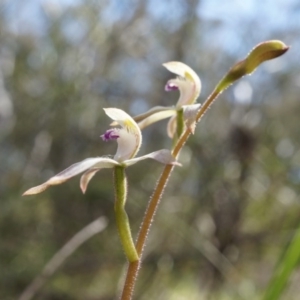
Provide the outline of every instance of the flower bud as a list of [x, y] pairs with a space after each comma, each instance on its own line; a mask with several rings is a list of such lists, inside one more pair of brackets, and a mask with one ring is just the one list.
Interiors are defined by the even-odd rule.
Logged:
[[264, 42], [257, 45], [248, 55], [245, 59], [235, 64], [223, 78], [219, 83], [216, 88], [216, 92], [219, 93], [223, 91], [235, 81], [246, 75], [251, 74], [259, 65], [265, 61], [278, 57], [284, 54], [289, 48], [282, 42], [278, 40], [272, 40]]
[[278, 40], [271, 40], [259, 44], [249, 53], [247, 58], [246, 59], [246, 74], [249, 74], [253, 72], [259, 65], [265, 61], [278, 57], [284, 54], [289, 48], [288, 46], [287, 46], [282, 42]]

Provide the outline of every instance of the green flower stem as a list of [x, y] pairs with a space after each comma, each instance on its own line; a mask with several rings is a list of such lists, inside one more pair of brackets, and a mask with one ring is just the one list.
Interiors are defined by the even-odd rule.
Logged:
[[[172, 171], [174, 166], [170, 165], [166, 165], [158, 181], [157, 185], [146, 210], [140, 229], [136, 243], [136, 249], [140, 259], [144, 249], [145, 244], [152, 222], [160, 201], [165, 186]], [[129, 264], [124, 285], [124, 288], [122, 293], [121, 300], [131, 300], [133, 295], [135, 284], [141, 264], [141, 259]]]
[[176, 142], [179, 139], [183, 132], [184, 128], [184, 123], [183, 108], [179, 109], [181, 110], [177, 110], [176, 121], [177, 124], [176, 129]]
[[115, 211], [116, 221], [121, 241], [125, 254], [129, 262], [134, 262], [140, 260], [136, 250], [131, 233], [129, 221], [127, 214], [125, 210], [125, 206], [127, 195], [127, 181], [124, 167], [118, 167], [120, 166], [114, 168], [114, 175], [115, 197], [115, 207], [114, 205]]
[[278, 261], [277, 266], [273, 272], [272, 277], [269, 283], [265, 293], [262, 299], [265, 300], [272, 300], [283, 299], [283, 293], [291, 276], [292, 272], [296, 270], [299, 266], [300, 252], [299, 253], [300, 243], [300, 227], [298, 224], [298, 228], [289, 244], [285, 250], [280, 260]]

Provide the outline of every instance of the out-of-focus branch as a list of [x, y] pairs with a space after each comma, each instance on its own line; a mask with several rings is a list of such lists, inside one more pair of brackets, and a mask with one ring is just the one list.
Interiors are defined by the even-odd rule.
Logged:
[[103, 215], [85, 227], [73, 236], [53, 257], [46, 265], [42, 271], [27, 287], [21, 295], [18, 300], [28, 300], [32, 299], [35, 295], [47, 281], [58, 269], [70, 255], [71, 255], [85, 242], [96, 234], [99, 233], [105, 229], [107, 225], [107, 220]]

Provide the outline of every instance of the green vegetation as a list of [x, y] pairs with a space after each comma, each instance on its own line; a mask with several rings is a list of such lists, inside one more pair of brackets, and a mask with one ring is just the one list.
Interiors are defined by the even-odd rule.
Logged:
[[[182, 61], [191, 66], [201, 78], [203, 87], [199, 102], [203, 101], [226, 72], [255, 45], [262, 41], [277, 38], [292, 46], [286, 55], [261, 66], [253, 76], [244, 78], [229, 88], [208, 112], [178, 159], [184, 165], [173, 173], [151, 231], [134, 299], [225, 299], [298, 299], [299, 292], [297, 264], [299, 260], [299, 198], [300, 186], [299, 117], [299, 24], [295, 4], [280, 2], [265, 10], [257, 8], [247, 15], [240, 7], [224, 8], [224, 18], [219, 17], [220, 6], [213, 19], [204, 15], [207, 1], [178, 1], [177, 6], [154, 5], [155, 1], [142, 1], [119, 8], [104, 1], [76, 1], [70, 6], [63, 4], [55, 6], [51, 1], [44, 1], [37, 13], [34, 0], [22, 5], [13, 0], [1, 4], [0, 33], [0, 261], [0, 300], [15, 300], [40, 273], [49, 261], [77, 232], [102, 215], [107, 222], [107, 227], [89, 239], [70, 255], [39, 292], [35, 299], [86, 299], [114, 299], [124, 266], [124, 255], [118, 238], [114, 215], [114, 195], [111, 170], [104, 170], [95, 176], [84, 196], [81, 192], [76, 178], [61, 186], [53, 187], [41, 194], [27, 198], [20, 197], [26, 189], [42, 182], [73, 163], [86, 158], [115, 152], [115, 145], [104, 143], [99, 137], [109, 125], [102, 107], [119, 107], [135, 116], [154, 106], [176, 104], [178, 94], [164, 94], [164, 84], [171, 77], [160, 64], [172, 60]], [[162, 168], [150, 160], [126, 170], [130, 187], [126, 208], [135, 238], [149, 198]], [[166, 139], [166, 122], [162, 121], [144, 130], [144, 141], [140, 154], [171, 146], [171, 141]], [[274, 27], [268, 20], [276, 19], [277, 4], [285, 21]]]

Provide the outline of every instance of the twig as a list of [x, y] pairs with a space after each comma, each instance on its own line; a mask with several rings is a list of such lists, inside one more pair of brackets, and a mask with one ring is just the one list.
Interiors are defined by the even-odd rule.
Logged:
[[27, 287], [21, 295], [18, 300], [28, 300], [32, 299], [35, 295], [47, 281], [57, 270], [64, 262], [67, 258], [71, 255], [85, 242], [96, 234], [102, 231], [106, 228], [107, 224], [107, 220], [103, 215], [85, 227], [77, 233], [58, 251], [46, 265], [42, 271]]

